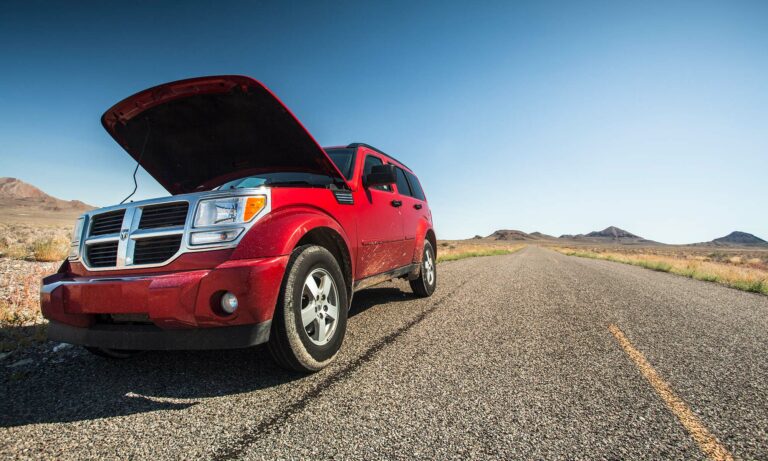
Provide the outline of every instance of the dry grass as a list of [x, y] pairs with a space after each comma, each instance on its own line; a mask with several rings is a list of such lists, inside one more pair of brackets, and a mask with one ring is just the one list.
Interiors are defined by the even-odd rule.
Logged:
[[69, 247], [71, 228], [51, 226], [33, 226], [29, 225], [0, 223], [0, 257], [32, 261], [61, 261], [66, 258]]
[[626, 255], [671, 257], [677, 259], [711, 262], [768, 270], [768, 248], [718, 247], [695, 246], [623, 245], [606, 244], [602, 245], [591, 244], [587, 245], [569, 245], [554, 245], [570, 248], [576, 251], [581, 251], [599, 253], [611, 252]]
[[0, 351], [7, 351], [30, 343], [45, 340], [45, 321], [40, 311], [39, 300], [39, 291], [42, 278], [56, 271], [57, 263], [39, 263], [5, 259], [0, 259]]
[[32, 243], [32, 253], [35, 261], [47, 262], [60, 261], [64, 260], [67, 256], [69, 248], [69, 240], [58, 237], [53, 237], [51, 238], [47, 238], [39, 239]]
[[6, 351], [43, 341], [47, 324], [40, 312], [39, 299], [40, 282], [43, 277], [55, 272], [59, 262], [66, 258], [69, 247], [71, 227], [48, 225], [40, 225], [0, 222], [0, 351]]
[[437, 257], [438, 262], [452, 261], [472, 257], [476, 257], [500, 255], [513, 253], [523, 248], [525, 244], [511, 244], [491, 242], [483, 243], [478, 243], [474, 241], [442, 241], [438, 242]]
[[768, 294], [768, 269], [761, 258], [754, 258], [746, 259], [740, 256], [730, 256], [716, 259], [698, 254], [696, 250], [692, 250], [689, 254], [673, 255], [653, 254], [650, 249], [646, 254], [635, 249], [622, 251], [614, 248], [610, 249], [588, 249], [582, 248], [550, 247], [553, 249], [567, 255], [612, 261], [639, 266], [653, 270], [672, 273], [689, 277], [699, 280], [718, 283], [745, 291]]

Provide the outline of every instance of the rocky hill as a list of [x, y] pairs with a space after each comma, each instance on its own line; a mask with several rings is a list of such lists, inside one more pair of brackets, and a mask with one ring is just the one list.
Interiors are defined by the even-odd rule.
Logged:
[[559, 239], [566, 240], [573, 240], [598, 243], [641, 244], [655, 244], [656, 242], [649, 240], [614, 226], [610, 226], [602, 230], [590, 232], [586, 234], [565, 234], [560, 236]]
[[62, 200], [47, 194], [39, 188], [15, 178], [3, 177], [0, 181], [0, 222], [12, 223], [37, 224], [71, 224], [75, 218], [84, 212], [95, 208], [79, 200]]
[[615, 240], [620, 239], [641, 239], [641, 237], [619, 228], [614, 226], [610, 226], [605, 229], [601, 231], [594, 231], [587, 234], [586, 233], [586, 237], [599, 238], [607, 238]]
[[704, 244], [719, 246], [768, 246], [768, 242], [752, 234], [740, 231], [735, 231], [723, 237], [717, 238]]
[[[505, 229], [499, 230], [484, 238], [476, 234], [475, 239], [488, 239], [504, 241], [530, 241], [557, 240], [564, 243], [568, 241], [578, 242], [584, 244], [609, 244], [632, 245], [638, 244], [649, 245], [665, 245], [658, 242], [647, 239], [615, 226], [610, 226], [604, 229], [583, 234], [564, 234], [557, 238], [540, 232], [527, 233], [522, 231]], [[768, 247], [768, 242], [752, 234], [740, 231], [734, 231], [726, 236], [718, 238], [708, 242], [689, 244], [693, 246], [721, 246], [744, 247]]]
[[530, 235], [522, 231], [516, 230], [511, 230], [503, 229], [501, 230], [497, 230], [486, 238], [497, 240], [508, 241], [531, 240], [535, 240]]
[[[528, 233], [517, 230], [510, 230], [505, 229], [501, 230], [498, 230], [485, 238], [496, 240], [507, 241], [541, 240], [546, 240], [555, 239], [555, 237], [539, 232]], [[475, 236], [474, 239], [482, 238], [478, 236]]]

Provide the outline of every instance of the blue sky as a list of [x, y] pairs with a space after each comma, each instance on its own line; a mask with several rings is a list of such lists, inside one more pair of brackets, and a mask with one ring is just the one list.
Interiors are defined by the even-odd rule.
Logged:
[[[253, 76], [274, 90], [324, 146], [364, 141], [396, 156], [416, 171], [426, 188], [440, 238], [463, 238], [505, 227], [553, 234], [580, 233], [615, 225], [651, 239], [675, 244], [709, 240], [737, 229], [768, 237], [768, 2], [469, 2], [463, 5], [445, 2], [320, 2], [269, 4], [224, 2], [83, 2], [51, 4], [28, 1], [4, 4], [0, 20], [0, 176], [18, 177], [56, 196], [104, 206], [118, 202], [132, 189], [132, 162], [101, 128], [98, 117], [113, 103], [148, 86], [192, 76], [234, 73]], [[138, 199], [166, 194], [150, 177], [140, 174]]]

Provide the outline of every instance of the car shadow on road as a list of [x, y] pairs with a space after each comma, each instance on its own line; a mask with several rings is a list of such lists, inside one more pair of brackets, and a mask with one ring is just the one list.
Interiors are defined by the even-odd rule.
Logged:
[[[273, 362], [265, 345], [238, 350], [148, 352], [127, 360], [109, 360], [94, 356], [73, 346], [55, 354], [50, 352], [52, 345], [48, 343], [47, 351], [28, 355], [34, 363], [12, 368], [5, 361], [0, 372], [0, 384], [6, 389], [0, 404], [0, 428], [32, 424], [70, 422], [129, 415], [164, 410], [182, 410], [199, 404], [198, 399], [252, 392], [286, 384], [304, 378], [305, 374], [283, 370]], [[413, 295], [394, 288], [370, 288], [356, 294], [349, 314], [351, 319], [380, 304], [412, 300]]]
[[391, 303], [410, 301], [417, 299], [415, 295], [409, 291], [403, 291], [396, 287], [377, 287], [366, 289], [354, 294], [351, 308], [347, 317], [352, 318], [360, 314], [377, 305]]

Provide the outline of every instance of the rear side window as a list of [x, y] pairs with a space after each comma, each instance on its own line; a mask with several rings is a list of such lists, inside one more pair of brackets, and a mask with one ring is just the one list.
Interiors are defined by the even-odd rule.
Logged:
[[[363, 175], [366, 176], [371, 173], [372, 168], [377, 165], [383, 165], [383, 161], [377, 157], [368, 155], [365, 159], [364, 167], [363, 171]], [[377, 186], [372, 186], [371, 188], [379, 190], [387, 191], [391, 191], [391, 185], [379, 185]]]
[[[418, 180], [415, 175], [405, 170], [405, 174], [409, 183], [411, 192], [411, 196], [419, 200], [425, 201], [426, 199], [423, 191]], [[398, 188], [400, 187], [398, 182]]]
[[400, 167], [396, 167], [396, 184], [398, 192], [402, 195], [409, 196], [413, 196], [404, 172]]

